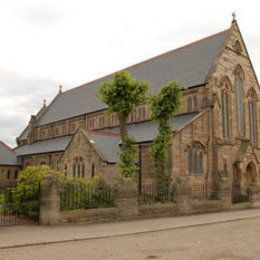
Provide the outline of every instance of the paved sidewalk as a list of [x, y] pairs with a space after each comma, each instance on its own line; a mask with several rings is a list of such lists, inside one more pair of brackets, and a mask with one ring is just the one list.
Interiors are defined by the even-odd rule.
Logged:
[[222, 222], [233, 221], [243, 219], [260, 218], [260, 209], [248, 209], [250, 210], [231, 211], [196, 215], [161, 218], [129, 221], [110, 223], [95, 224], [89, 225], [83, 224], [59, 226], [40, 226], [36, 225], [4, 227], [0, 227], [0, 249], [3, 248], [52, 243], [89, 239], [94, 239], [124, 235], [158, 231], [163, 230], [182, 228], [200, 225], [212, 224]]

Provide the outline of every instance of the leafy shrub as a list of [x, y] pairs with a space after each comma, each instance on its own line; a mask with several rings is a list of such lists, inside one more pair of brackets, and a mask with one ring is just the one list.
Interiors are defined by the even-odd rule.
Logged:
[[110, 186], [108, 186], [103, 178], [99, 177], [95, 177], [94, 179], [88, 180], [78, 178], [74, 179], [68, 179], [64, 181], [61, 185], [60, 191], [61, 199], [61, 210], [85, 209], [90, 208], [110, 207], [114, 205], [114, 201], [113, 190]]
[[39, 204], [38, 200], [39, 200], [40, 183], [43, 179], [46, 174], [58, 174], [62, 179], [62, 174], [51, 170], [49, 166], [44, 165], [42, 166], [30, 166], [20, 172], [17, 182], [17, 187], [12, 189], [11, 198], [8, 199], [11, 200], [11, 209], [12, 213], [17, 215], [26, 216], [30, 218], [35, 218], [38, 216], [39, 208]]

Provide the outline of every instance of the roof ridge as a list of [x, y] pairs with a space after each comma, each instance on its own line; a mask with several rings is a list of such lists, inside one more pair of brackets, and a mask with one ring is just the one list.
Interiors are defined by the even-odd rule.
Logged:
[[111, 76], [117, 72], [121, 71], [126, 70], [139, 65], [150, 61], [165, 55], [175, 52], [179, 50], [184, 49], [191, 46], [209, 39], [213, 38], [226, 32], [230, 30], [230, 28], [227, 29], [216, 33], [215, 33], [200, 39], [181, 46], [174, 49], [170, 50], [167, 51], [152, 57], [136, 63], [119, 70], [117, 70], [113, 72], [100, 77], [78, 86], [70, 89], [63, 92], [64, 94], [74, 90], [78, 88], [86, 86], [89, 84], [107, 77], [110, 76]]
[[0, 144], [1, 144], [10, 151], [15, 154], [17, 153], [13, 150], [15, 149], [13, 149], [8, 145], [4, 143], [4, 142], [0, 140]]

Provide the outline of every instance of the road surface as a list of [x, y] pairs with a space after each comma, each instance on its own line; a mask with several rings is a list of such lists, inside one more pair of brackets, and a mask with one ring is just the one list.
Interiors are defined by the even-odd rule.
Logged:
[[177, 229], [136, 234], [125, 235], [107, 238], [94, 239], [83, 241], [69, 242], [45, 245], [31, 246], [18, 248], [0, 249], [0, 259], [7, 260], [15, 259], [19, 260], [62, 259], [71, 260], [75, 259], [80, 260], [109, 259], [117, 260], [132, 259], [136, 260], [141, 259], [163, 259], [186, 260], [184, 259], [201, 260], [226, 260], [231, 259], [239, 260], [260, 259], [260, 218], [254, 218], [222, 223], [202, 225], [194, 227], [184, 227]]

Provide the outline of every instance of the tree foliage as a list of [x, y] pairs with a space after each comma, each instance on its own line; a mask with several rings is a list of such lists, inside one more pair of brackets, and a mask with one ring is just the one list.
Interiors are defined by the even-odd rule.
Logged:
[[108, 185], [102, 177], [95, 177], [89, 180], [81, 178], [66, 178], [64, 181], [60, 182], [60, 189], [61, 209], [62, 211], [66, 210], [83, 209], [91, 208], [108, 207], [114, 206], [114, 192], [113, 188]]
[[181, 92], [182, 90], [178, 82], [172, 81], [161, 87], [161, 91], [157, 94], [152, 97], [151, 107], [152, 111], [152, 118], [159, 121], [158, 132], [153, 142], [152, 153], [155, 163], [157, 180], [158, 194], [161, 198], [164, 198], [166, 193], [169, 191], [170, 178], [170, 174], [168, 169], [169, 157], [169, 151], [172, 138], [172, 127], [169, 121], [178, 111], [180, 107], [181, 103]]
[[120, 162], [117, 164], [121, 167], [123, 176], [126, 177], [132, 177], [133, 173], [135, 173], [138, 169], [137, 165], [135, 163], [135, 159], [137, 151], [137, 148], [135, 144], [135, 139], [132, 137], [128, 137], [125, 141], [124, 146], [125, 144], [125, 149], [123, 149], [120, 153]]
[[119, 125], [122, 142], [120, 157], [120, 161], [119, 166], [121, 167], [122, 175], [126, 177], [130, 177], [137, 169], [134, 161], [136, 150], [134, 146], [135, 140], [131, 137], [129, 137], [127, 129], [127, 123], [128, 117], [134, 110], [136, 106], [142, 103], [146, 100], [146, 94], [148, 90], [148, 84], [144, 82], [135, 79], [126, 71], [121, 71], [114, 74], [113, 81], [108, 81], [101, 84], [98, 90], [99, 96], [101, 100], [108, 105], [108, 111], [111, 113], [117, 113], [119, 120]]
[[62, 178], [63, 175], [51, 170], [49, 166], [45, 165], [40, 166], [30, 166], [25, 169], [19, 173], [19, 176], [17, 182], [17, 187], [12, 190], [12, 198], [13, 202], [12, 205], [12, 209], [13, 213], [27, 216], [31, 218], [37, 217], [38, 213], [39, 186], [45, 175], [50, 173], [59, 175]]

